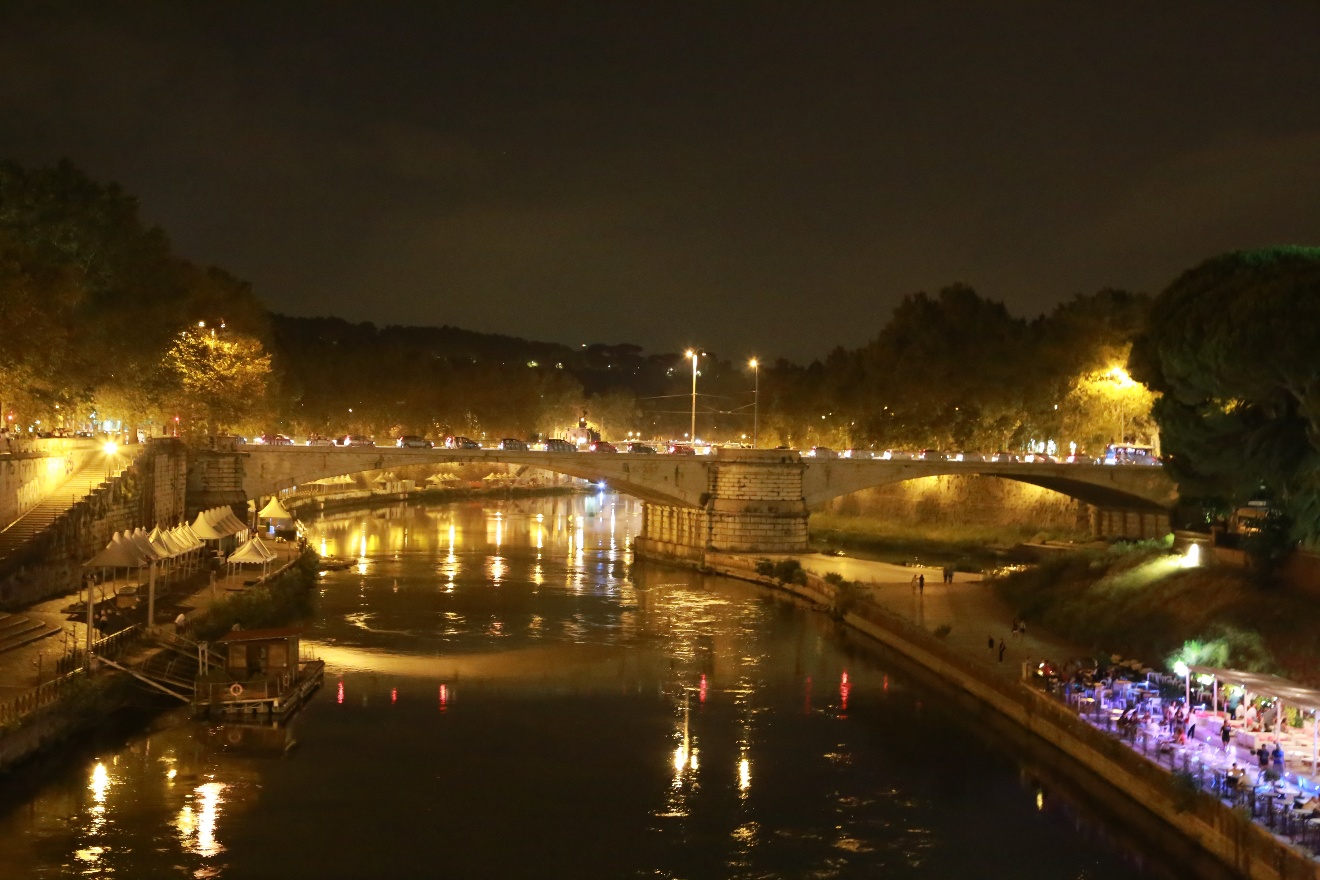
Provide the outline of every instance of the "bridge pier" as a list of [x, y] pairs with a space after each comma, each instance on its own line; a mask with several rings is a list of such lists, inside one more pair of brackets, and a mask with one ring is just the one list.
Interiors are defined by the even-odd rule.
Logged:
[[699, 561], [703, 551], [785, 553], [806, 551], [808, 510], [803, 495], [804, 466], [796, 452], [722, 449], [708, 464], [708, 491], [702, 495], [702, 506], [693, 508], [650, 503], [644, 504], [642, 530], [634, 545], [641, 555], [659, 555]]
[[1162, 510], [1104, 508], [1091, 506], [1088, 511], [1091, 534], [1097, 538], [1142, 539], [1162, 538], [1172, 532], [1169, 514]]

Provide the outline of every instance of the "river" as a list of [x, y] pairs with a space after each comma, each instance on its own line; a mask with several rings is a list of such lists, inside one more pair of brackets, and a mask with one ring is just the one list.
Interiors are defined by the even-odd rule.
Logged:
[[1036, 781], [1026, 758], [978, 728], [952, 700], [921, 686], [882, 656], [847, 645], [828, 618], [745, 583], [632, 561], [626, 547], [639, 525], [640, 505], [627, 498], [604, 494], [335, 513], [310, 524], [313, 544], [327, 554], [357, 558], [355, 568], [324, 574], [303, 646], [328, 662], [326, 685], [286, 729], [222, 725], [172, 716], [148, 731], [73, 755], [0, 807], [0, 876], [160, 878], [829, 878], [838, 877], [1003, 878], [1154, 878], [1186, 873], [1123, 842], [1065, 794]]

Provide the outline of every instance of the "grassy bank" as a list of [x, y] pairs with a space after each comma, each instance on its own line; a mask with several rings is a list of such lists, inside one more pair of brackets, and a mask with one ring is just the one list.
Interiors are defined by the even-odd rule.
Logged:
[[995, 580], [995, 588], [1024, 618], [1102, 655], [1117, 653], [1165, 668], [1176, 654], [1190, 662], [1280, 673], [1295, 679], [1320, 684], [1320, 618], [1315, 598], [1279, 588], [1262, 587], [1242, 570], [1229, 568], [1185, 568], [1161, 544], [1143, 543], [1072, 553]]
[[811, 514], [809, 523], [811, 544], [817, 549], [849, 548], [888, 562], [900, 563], [917, 561], [928, 564], [952, 564], [966, 570], [979, 570], [1002, 561], [1014, 545], [1080, 539], [1086, 537], [1070, 530], [1042, 530], [1033, 526], [976, 526], [924, 523], [875, 517], [820, 512]]
[[237, 625], [243, 629], [252, 629], [282, 626], [306, 617], [311, 611], [312, 588], [316, 582], [320, 559], [319, 555], [308, 549], [286, 570], [266, 583], [222, 598], [211, 605], [206, 612], [194, 618], [191, 623], [193, 635], [202, 640], [213, 639], [231, 630]]

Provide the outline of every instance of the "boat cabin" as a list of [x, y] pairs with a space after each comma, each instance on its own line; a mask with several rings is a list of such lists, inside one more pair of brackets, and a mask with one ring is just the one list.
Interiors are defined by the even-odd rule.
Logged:
[[236, 630], [227, 633], [215, 642], [225, 662], [225, 671], [234, 679], [240, 682], [263, 678], [280, 679], [287, 675], [293, 677], [297, 675], [299, 663], [299, 641], [301, 630], [288, 628], [276, 629]]

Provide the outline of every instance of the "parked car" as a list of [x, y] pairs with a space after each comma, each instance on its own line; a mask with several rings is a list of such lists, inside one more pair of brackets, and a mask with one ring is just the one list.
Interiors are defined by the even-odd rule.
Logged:
[[666, 453], [674, 455], [695, 455], [696, 453], [693, 447], [689, 445], [680, 443], [670, 443]]
[[839, 455], [831, 448], [823, 446], [815, 446], [806, 454], [811, 457], [822, 459], [836, 459]]
[[336, 442], [336, 445], [342, 447], [374, 447], [376, 444], [372, 438], [362, 435], [350, 435], [345, 435]]
[[635, 454], [655, 454], [656, 450], [650, 446], [639, 442], [627, 442], [624, 447], [624, 452]]
[[546, 452], [577, 452], [577, 446], [570, 441], [560, 438], [550, 438], [545, 441]]
[[528, 444], [521, 440], [514, 438], [503, 438], [499, 444], [499, 449], [506, 451], [520, 451], [524, 452], [529, 450]]
[[614, 444], [601, 440], [591, 443], [589, 448], [591, 452], [608, 453], [617, 453], [618, 451]]

